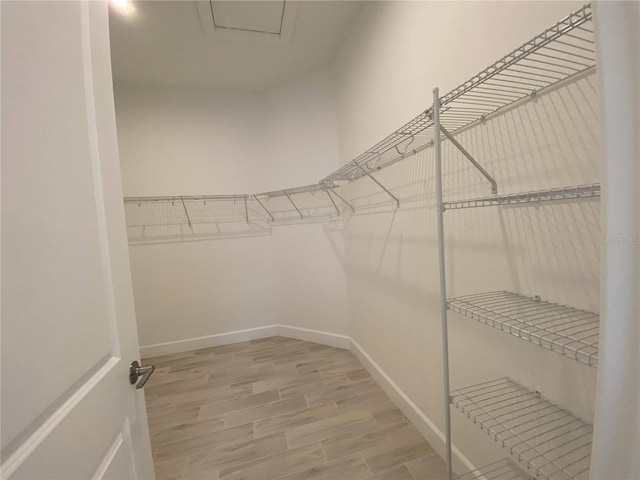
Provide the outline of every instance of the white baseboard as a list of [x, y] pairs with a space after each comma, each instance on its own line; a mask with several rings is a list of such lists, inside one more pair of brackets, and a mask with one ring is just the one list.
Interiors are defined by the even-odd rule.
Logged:
[[284, 325], [271, 325], [213, 335], [149, 345], [140, 347], [141, 357], [146, 358], [189, 351], [269, 337], [278, 335], [346, 349], [350, 349], [350, 337], [332, 333]]
[[278, 334], [281, 336], [303, 340], [322, 344], [340, 348], [349, 349], [351, 345], [351, 339], [349, 336], [314, 330], [284, 325], [278, 325]]
[[[445, 458], [445, 437], [443, 433], [418, 407], [365, 351], [355, 340], [351, 339], [350, 342], [352, 351], [381, 387], [427, 441], [442, 458]], [[475, 470], [476, 468], [468, 458], [454, 446], [452, 446], [453, 463], [455, 471]]]
[[140, 353], [142, 358], [149, 358], [164, 355], [183, 352], [246, 341], [279, 335], [279, 325], [266, 326], [236, 331], [221, 334], [192, 338], [144, 346], [140, 346]]

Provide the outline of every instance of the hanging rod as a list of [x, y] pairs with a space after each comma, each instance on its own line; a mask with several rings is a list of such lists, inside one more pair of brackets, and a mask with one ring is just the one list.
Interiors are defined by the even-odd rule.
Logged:
[[601, 189], [599, 182], [589, 185], [569, 186], [565, 187], [518, 193], [505, 194], [494, 196], [444, 202], [443, 207], [446, 210], [483, 207], [532, 203], [537, 203], [549, 201], [558, 201], [571, 200], [585, 198], [595, 198], [600, 197]]

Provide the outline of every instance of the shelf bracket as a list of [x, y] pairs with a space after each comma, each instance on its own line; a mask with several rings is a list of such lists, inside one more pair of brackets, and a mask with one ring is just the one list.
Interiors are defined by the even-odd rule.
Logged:
[[189, 228], [192, 228], [192, 226], [188, 212], [186, 208], [185, 202], [183, 197], [180, 197], [181, 202], [187, 219]]
[[325, 192], [329, 198], [335, 209], [338, 216], [340, 216], [340, 212], [338, 207], [333, 198], [330, 194], [329, 191], [326, 186], [323, 186], [323, 188]]
[[260, 205], [265, 211], [271, 219], [271, 221], [275, 221], [274, 217], [273, 216], [263, 203], [260, 200], [256, 195], [253, 195], [253, 197]]
[[246, 223], [249, 224], [248, 203], [247, 198], [248, 200], [248, 195], [245, 195], [244, 198], [245, 213]]
[[440, 129], [444, 134], [453, 144], [476, 168], [491, 184], [491, 190], [492, 194], [498, 194], [497, 183], [495, 180], [474, 158], [445, 128], [441, 123], [440, 125]]
[[396, 203], [398, 208], [400, 207], [400, 202], [398, 198], [396, 197], [386, 188], [378, 181], [368, 172], [362, 166], [358, 165], [358, 168], [366, 175], [372, 180], [391, 197], [395, 200]]
[[353, 213], [355, 213], [355, 208], [349, 203], [341, 196], [336, 192], [332, 189], [330, 189], [333, 194], [337, 196], [340, 200], [350, 208]]
[[286, 197], [287, 197], [289, 201], [294, 207], [300, 216], [301, 219], [304, 219], [304, 217], [302, 213], [297, 206], [293, 201], [288, 193], [285, 191], [284, 193]]

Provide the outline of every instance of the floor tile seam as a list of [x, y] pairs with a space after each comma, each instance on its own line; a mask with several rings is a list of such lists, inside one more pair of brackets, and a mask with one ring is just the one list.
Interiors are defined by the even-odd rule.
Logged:
[[186, 466], [187, 461], [187, 457], [185, 457], [183, 461], [182, 468], [180, 471], [180, 475], [179, 478], [184, 478]]
[[[302, 407], [277, 414], [265, 417], [256, 418], [250, 422], [254, 424], [258, 421], [262, 421], [277, 417], [281, 415], [299, 413], [309, 408], [306, 406]], [[278, 401], [285, 401], [291, 398], [296, 398], [294, 397], [291, 397], [280, 400], [277, 400], [263, 405], [267, 406]], [[241, 409], [227, 413], [234, 413], [239, 412], [246, 409]], [[229, 428], [234, 428], [245, 424], [240, 424], [234, 426], [226, 427]], [[248, 407], [247, 409], [256, 408], [262, 406], [261, 405], [254, 407]], [[228, 414], [226, 413], [223, 415], [225, 416]]]
[[[411, 477], [413, 480], [417, 480], [416, 476], [414, 475], [412, 471], [409, 467], [408, 464], [410, 462], [406, 462], [401, 465], [404, 465], [407, 470], [411, 476]], [[420, 457], [418, 458], [422, 458], [424, 457]], [[416, 458], [415, 460], [417, 460]]]
[[364, 463], [366, 467], [369, 472], [371, 478], [374, 475], [372, 470], [363, 454], [363, 452], [361, 451], [359, 452], [358, 452]]
[[[227, 415], [225, 414], [236, 412], [250, 408], [258, 407], [270, 404], [272, 402], [281, 400], [279, 396], [279, 400], [273, 400], [268, 402], [250, 406], [227, 411], [226, 412], [214, 415], [212, 417], [208, 417], [209, 419], [218, 416]], [[275, 389], [270, 390], [256, 394], [250, 394], [241, 396], [241, 397], [222, 400], [218, 402], [213, 402], [202, 405], [200, 409], [210, 405], [215, 405], [219, 403], [230, 402], [240, 399], [255, 395], [272, 391], [275, 391]], [[207, 420], [207, 418], [200, 418], [201, 411], [198, 413], [198, 419]]]
[[[258, 457], [253, 458], [247, 461], [243, 461], [239, 463], [234, 463], [227, 465], [215, 467], [218, 469], [218, 473], [224, 468], [228, 468], [234, 466], [241, 466], [252, 462], [256, 462], [273, 456], [288, 452], [289, 450], [288, 448], [285, 450], [276, 452], [265, 455]], [[196, 455], [187, 455], [185, 458], [185, 470], [188, 464], [190, 459], [191, 459]], [[234, 446], [233, 444], [228, 446]], [[278, 434], [273, 434], [276, 435]], [[285, 440], [286, 442], [286, 437]]]
[[[353, 452], [343, 453], [341, 452], [331, 459], [331, 461], [341, 458], [348, 455], [356, 453], [363, 454], [367, 450], [380, 447], [388, 442], [390, 438], [393, 438], [402, 434], [402, 432], [397, 432], [391, 435], [379, 438], [371, 441], [371, 444], [365, 446]], [[366, 435], [366, 429], [365, 429], [355, 435]], [[320, 442], [324, 450], [324, 446], [322, 443], [333, 439], [325, 439]], [[370, 426], [372, 428], [381, 424]]]
[[[220, 433], [230, 429], [239, 428], [247, 425], [252, 424], [252, 435], [255, 431], [255, 428], [252, 423], [254, 422], [249, 422], [244, 424], [238, 425], [233, 427], [210, 431], [201, 435], [192, 436], [185, 438], [162, 443], [157, 445], [156, 450], [164, 446], [165, 447], [172, 443], [182, 443], [186, 441], [192, 440], [196, 440], [202, 437], [216, 433]], [[242, 441], [238, 441], [240, 442], [235, 442], [229, 445], [233, 445], [236, 443], [242, 443]]]
[[[286, 450], [259, 457], [254, 458], [248, 461], [237, 464], [228, 465], [224, 467], [220, 467], [218, 470], [218, 477], [221, 471], [222, 472], [223, 468], [237, 467], [241, 467], [250, 463], [252, 463], [272, 457], [293, 451], [299, 448], [303, 448], [312, 446], [314, 444], [309, 444], [311, 445], [307, 445], [300, 447], [296, 447], [291, 450], [288, 448]], [[294, 468], [294, 470], [290, 471], [278, 476], [276, 478], [290, 474], [296, 473], [304, 469], [301, 468], [298, 470]]]
[[[312, 445], [316, 442], [320, 444], [320, 445], [322, 449], [322, 442], [333, 439], [335, 437], [340, 435], [340, 432], [336, 435], [331, 436], [324, 438], [316, 439], [312, 442], [308, 444], [299, 445], [299, 446], [293, 448], [298, 448], [307, 446]], [[294, 428], [308, 425], [310, 424], [304, 424], [302, 425], [297, 425], [291, 428]], [[335, 416], [331, 417], [328, 418], [335, 418]], [[353, 426], [349, 427], [353, 429]], [[310, 423], [314, 423], [316, 422], [312, 422]], [[324, 450], [323, 448], [323, 452], [324, 454]], [[320, 420], [321, 421], [325, 419]], [[340, 415], [335, 415], [338, 416]], [[286, 430], [285, 433], [286, 435]]]

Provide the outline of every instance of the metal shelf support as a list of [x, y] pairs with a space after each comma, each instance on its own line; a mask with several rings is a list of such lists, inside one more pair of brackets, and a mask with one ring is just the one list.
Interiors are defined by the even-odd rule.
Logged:
[[271, 213], [266, 207], [260, 200], [257, 196], [258, 195], [253, 195], [253, 197], [258, 203], [265, 211], [271, 219], [271, 221], [275, 221], [275, 219]]
[[338, 216], [340, 216], [340, 212], [338, 207], [335, 202], [333, 198], [330, 194], [328, 189], [325, 187], [324, 186], [324, 190], [329, 198], [335, 209]]
[[391, 197], [394, 199], [396, 203], [398, 208], [400, 207], [400, 203], [399, 199], [395, 196], [385, 187], [369, 173], [366, 169], [359, 165], [358, 168], [366, 175], [372, 180]]
[[355, 208], [349, 203], [333, 189], [331, 189], [331, 192], [335, 195], [345, 204], [350, 208], [353, 213], [355, 213]]
[[192, 226], [188, 211], [187, 210], [184, 200], [184, 197], [180, 197], [181, 202], [186, 216], [188, 222], [188, 226], [191, 228]]
[[304, 217], [302, 213], [295, 203], [294, 203], [289, 194], [285, 191], [284, 194], [287, 198], [289, 201], [294, 207], [298, 213], [301, 219], [304, 219]]
[[452, 143], [474, 166], [491, 184], [491, 193], [495, 195], [498, 193], [497, 182], [474, 158], [454, 137], [443, 125], [438, 125], [440, 130]]

